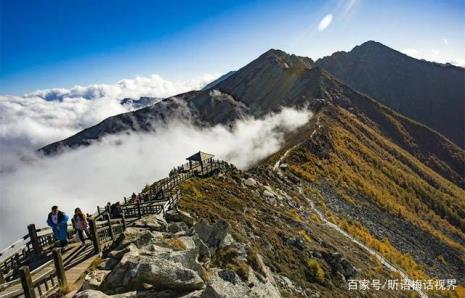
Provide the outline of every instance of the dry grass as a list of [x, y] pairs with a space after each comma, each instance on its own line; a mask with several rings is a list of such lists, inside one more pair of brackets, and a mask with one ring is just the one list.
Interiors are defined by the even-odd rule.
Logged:
[[423, 270], [421, 266], [417, 264], [411, 256], [407, 254], [404, 254], [397, 250], [387, 239], [379, 240], [372, 236], [367, 229], [357, 222], [353, 221], [350, 222], [344, 219], [337, 219], [337, 224], [342, 228], [352, 235], [360, 239], [370, 247], [373, 248], [379, 252], [391, 262], [404, 270], [412, 278], [418, 280], [425, 280], [430, 278]]
[[187, 248], [186, 244], [180, 239], [178, 238], [170, 238], [172, 239], [167, 239], [165, 242], [169, 248], [173, 249], [175, 251], [185, 251]]
[[[356, 195], [368, 198], [385, 211], [404, 218], [421, 229], [431, 234], [449, 246], [465, 252], [465, 248], [448, 235], [454, 235], [465, 241], [465, 191], [442, 177], [420, 162], [413, 156], [389, 140], [384, 138], [373, 128], [351, 117], [345, 112], [341, 110], [338, 116], [341, 120], [335, 125], [329, 124], [328, 130], [321, 135], [329, 135], [332, 142], [330, 152], [323, 158], [303, 145], [292, 151], [289, 157], [289, 169], [295, 174], [313, 183], [318, 183], [322, 177], [336, 187], [338, 195], [350, 203], [354, 203], [352, 198]], [[329, 137], [320, 137], [317, 133], [312, 141], [316, 143], [313, 147], [325, 147], [321, 142]]]

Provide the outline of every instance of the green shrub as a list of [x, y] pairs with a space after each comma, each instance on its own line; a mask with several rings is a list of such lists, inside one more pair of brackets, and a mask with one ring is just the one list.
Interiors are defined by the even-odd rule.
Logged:
[[307, 275], [309, 280], [311, 281], [315, 281], [321, 283], [323, 283], [325, 279], [325, 273], [323, 269], [321, 267], [319, 263], [316, 259], [311, 258], [307, 260]]

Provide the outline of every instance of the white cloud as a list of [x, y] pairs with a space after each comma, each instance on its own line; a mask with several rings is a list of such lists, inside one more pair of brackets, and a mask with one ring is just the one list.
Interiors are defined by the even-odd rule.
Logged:
[[276, 114], [270, 115], [263, 119], [247, 119], [236, 122], [231, 129], [220, 125], [208, 128], [197, 128], [183, 122], [175, 120], [166, 126], [161, 127], [156, 133], [110, 136], [90, 146], [70, 151], [52, 158], [42, 158], [32, 157], [26, 162], [18, 162], [15, 166], [15, 171], [0, 174], [0, 187], [2, 194], [0, 213], [0, 247], [3, 247], [25, 233], [27, 224], [34, 223], [40, 227], [45, 226], [45, 218], [51, 205], [58, 204], [66, 213], [71, 213], [74, 208], [78, 206], [89, 212], [94, 212], [97, 204], [101, 205], [108, 201], [120, 200], [134, 191], [138, 191], [146, 184], [166, 176], [171, 168], [185, 162], [186, 157], [199, 150], [213, 153], [219, 158], [232, 162], [240, 167], [246, 167], [278, 150], [282, 144], [285, 132], [296, 128], [306, 123], [312, 115], [308, 110], [299, 111], [287, 108]]
[[439, 50], [435, 49], [425, 49], [405, 48], [407, 49], [403, 49], [400, 51], [407, 55], [417, 59], [422, 59], [428, 61], [436, 62], [441, 63], [448, 63], [457, 66], [464, 67], [465, 65], [465, 60], [459, 59], [453, 59], [443, 56]]
[[443, 38], [443, 42], [447, 47], [449, 43], [449, 42], [447, 38]]
[[208, 83], [220, 76], [218, 75], [205, 75], [196, 79], [184, 81], [172, 81], [164, 79], [159, 75], [155, 74], [147, 77], [141, 76], [130, 79], [124, 79], [114, 84], [97, 84], [86, 86], [75, 86], [69, 89], [63, 88], [57, 88], [38, 90], [25, 95], [25, 97], [40, 97], [47, 100], [62, 100], [66, 98], [74, 98], [95, 99], [104, 97], [114, 99], [133, 98], [137, 98], [145, 96], [150, 97], [159, 97], [163, 98], [192, 90], [196, 90], [200, 89]]
[[318, 31], [322, 32], [323, 31], [331, 24], [333, 17], [333, 15], [331, 14], [327, 14], [327, 15], [323, 17], [318, 26]]
[[7, 155], [12, 157], [21, 152], [39, 148], [49, 143], [63, 139], [83, 129], [96, 124], [104, 119], [113, 115], [130, 111], [133, 107], [120, 105], [120, 100], [126, 97], [137, 98], [142, 96], [159, 97], [166, 97], [196, 89], [200, 89], [218, 76], [206, 75], [200, 78], [186, 81], [169, 81], [158, 75], [153, 75], [149, 77], [137, 77], [133, 79], [124, 79], [112, 85], [105, 84], [86, 86], [76, 86], [69, 89], [59, 88], [36, 91], [22, 96], [0, 95], [0, 153], [5, 160]]
[[416, 49], [410, 48], [406, 48], [408, 49], [402, 49], [401, 52], [403, 52], [403, 53], [412, 57], [414, 57], [418, 55], [419, 51]]

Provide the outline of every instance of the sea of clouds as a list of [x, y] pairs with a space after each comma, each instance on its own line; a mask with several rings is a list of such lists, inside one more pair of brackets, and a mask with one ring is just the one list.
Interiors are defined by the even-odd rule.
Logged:
[[[246, 168], [261, 159], [279, 150], [283, 143], [285, 133], [306, 123], [312, 116], [311, 111], [286, 108], [260, 119], [249, 118], [238, 121], [227, 127], [220, 125], [207, 128], [200, 128], [175, 118], [152, 133], [135, 133], [109, 136], [90, 146], [69, 151], [54, 157], [42, 158], [33, 153], [35, 149], [52, 141], [64, 138], [111, 115], [126, 111], [119, 103], [119, 95], [111, 96], [103, 93], [82, 91], [78, 97], [64, 96], [66, 91], [49, 93], [42, 91], [24, 97], [3, 96], [0, 105], [0, 145], [3, 154], [0, 163], [3, 170], [0, 174], [1, 203], [0, 214], [0, 247], [4, 247], [26, 233], [26, 225], [33, 222], [39, 227], [45, 226], [45, 219], [51, 205], [58, 204], [68, 215], [78, 206], [90, 213], [94, 212], [97, 204], [102, 205], [106, 202], [120, 200], [134, 191], [140, 191], [144, 185], [166, 176], [171, 168], [184, 163], [186, 157], [200, 150], [215, 154], [219, 158], [231, 162], [240, 168]], [[199, 89], [207, 82], [187, 83], [171, 90], [166, 80], [161, 90], [139, 96], [167, 96], [193, 89]], [[67, 94], [78, 94], [70, 89]]]
[[87, 86], [76, 86], [70, 89], [58, 88], [35, 91], [22, 96], [6, 95], [0, 95], [0, 153], [3, 157], [0, 165], [0, 171], [4, 170], [1, 166], [5, 166], [5, 160], [7, 155], [9, 160], [19, 153], [39, 148], [45, 145], [65, 138], [83, 129], [96, 124], [109, 116], [130, 111], [133, 107], [126, 105], [121, 105], [120, 101], [125, 98], [137, 99], [144, 96], [162, 98], [193, 90], [199, 90], [220, 75], [205, 75], [196, 79], [184, 81], [172, 81], [165, 79], [158, 75], [152, 75], [147, 77], [138, 77], [131, 79], [125, 79], [113, 84], [99, 84]]

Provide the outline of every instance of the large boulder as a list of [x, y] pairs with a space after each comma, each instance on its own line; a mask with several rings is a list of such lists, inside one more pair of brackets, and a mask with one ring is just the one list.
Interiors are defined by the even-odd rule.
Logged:
[[202, 220], [194, 225], [194, 229], [202, 241], [213, 251], [220, 247], [224, 242], [225, 240], [229, 239], [228, 234], [230, 237], [229, 230], [230, 232], [230, 227], [229, 223], [224, 220], [220, 220], [213, 224], [209, 224], [206, 220], [202, 219]]
[[127, 292], [133, 290], [144, 288], [145, 285], [151, 285], [154, 290], [174, 289], [178, 291], [191, 291], [200, 289], [204, 286], [204, 282], [196, 272], [183, 266], [179, 263], [164, 259], [159, 256], [145, 255], [138, 255], [126, 254], [121, 260], [119, 264], [113, 269], [103, 285], [105, 289], [119, 293]]
[[167, 229], [168, 224], [167, 223], [164, 217], [160, 215], [148, 215], [150, 216], [145, 216], [140, 219], [136, 220], [133, 224], [134, 227], [145, 228], [150, 230], [153, 231], [165, 232]]
[[188, 227], [192, 227], [194, 224], [194, 220], [190, 214], [186, 212], [179, 210], [169, 210], [169, 211], [165, 213], [165, 217], [168, 222], [181, 222], [185, 223]]

